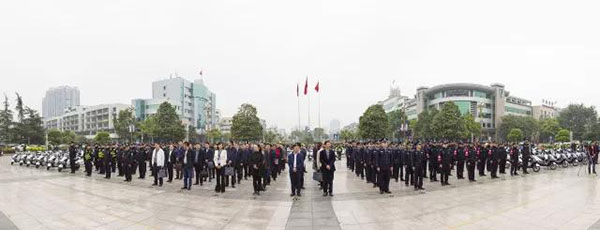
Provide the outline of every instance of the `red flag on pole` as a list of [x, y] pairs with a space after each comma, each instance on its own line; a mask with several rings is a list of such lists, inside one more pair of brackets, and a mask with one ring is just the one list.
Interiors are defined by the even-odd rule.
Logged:
[[297, 82], [297, 97], [299, 97], [299, 85]]
[[319, 90], [319, 83], [318, 81], [315, 87], [315, 90], [318, 94]]
[[308, 91], [308, 77], [306, 77], [306, 79], [304, 89], [304, 95], [307, 95]]

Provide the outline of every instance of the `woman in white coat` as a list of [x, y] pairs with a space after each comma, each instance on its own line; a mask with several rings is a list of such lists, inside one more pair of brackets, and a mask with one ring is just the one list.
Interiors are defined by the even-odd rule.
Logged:
[[163, 169], [165, 162], [165, 154], [163, 150], [161, 148], [159, 144], [155, 144], [154, 146], [154, 150], [153, 150], [151, 162], [153, 171], [154, 181], [153, 186], [156, 186], [158, 181], [158, 185], [161, 186], [163, 185], [163, 177], [165, 176], [160, 174], [159, 171]]

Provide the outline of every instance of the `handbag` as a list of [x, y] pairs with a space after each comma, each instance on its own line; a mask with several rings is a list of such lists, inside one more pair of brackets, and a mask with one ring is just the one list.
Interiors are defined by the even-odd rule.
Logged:
[[323, 176], [321, 172], [313, 172], [313, 180], [320, 182], [322, 182], [323, 178]]
[[158, 177], [161, 178], [167, 177], [166, 169], [162, 168], [158, 171]]
[[176, 170], [180, 171], [180, 169], [181, 171], [183, 166], [182, 163], [176, 163], [175, 167], [176, 165]]
[[208, 171], [206, 168], [200, 171], [200, 176], [205, 177], [209, 176], [208, 175]]
[[215, 162], [210, 161], [206, 163], [208, 164], [207, 165], [209, 169], [211, 169], [215, 168], [214, 163]]
[[224, 175], [227, 176], [233, 176], [234, 174], [234, 168], [232, 167], [225, 167], [224, 170]]

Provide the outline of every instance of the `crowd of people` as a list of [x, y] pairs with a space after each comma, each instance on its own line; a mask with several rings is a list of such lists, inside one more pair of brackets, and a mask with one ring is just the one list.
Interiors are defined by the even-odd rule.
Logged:
[[[471, 182], [476, 182], [476, 174], [480, 177], [485, 177], [487, 172], [493, 180], [508, 170], [511, 176], [519, 175], [519, 170], [528, 175], [528, 165], [532, 146], [527, 142], [520, 144], [490, 143], [434, 142], [390, 143], [385, 140], [374, 142], [351, 142], [338, 144], [334, 147], [330, 141], [314, 144], [311, 155], [305, 146], [299, 143], [289, 146], [280, 144], [256, 143], [195, 143], [183, 142], [163, 144], [110, 145], [80, 146], [72, 144], [69, 149], [70, 158], [74, 159], [78, 151], [82, 151], [86, 176], [91, 176], [94, 170], [109, 180], [115, 172], [127, 182], [132, 182], [132, 176], [137, 174], [139, 179], [144, 179], [148, 168], [154, 180], [153, 186], [162, 186], [165, 178], [169, 184], [176, 180], [183, 180], [182, 190], [191, 190], [192, 185], [202, 185], [215, 179], [215, 193], [224, 193], [227, 186], [233, 188], [244, 180], [252, 179], [253, 195], [259, 195], [286, 170], [287, 164], [291, 185], [291, 196], [301, 196], [307, 171], [306, 160], [312, 158], [313, 177], [319, 184], [319, 189], [323, 191], [323, 196], [333, 196], [333, 185], [336, 168], [335, 163], [341, 156], [344, 148], [347, 159], [346, 165], [356, 176], [377, 188], [381, 194], [391, 193], [389, 185], [391, 180], [402, 181], [407, 186], [413, 186], [415, 190], [424, 190], [423, 179], [428, 179], [432, 182], [440, 182], [441, 186], [449, 185], [451, 173], [455, 170], [457, 180], [467, 179]], [[599, 152], [599, 145], [595, 142], [581, 147], [588, 153], [588, 172], [594, 174]], [[76, 170], [72, 166], [72, 174]]]
[[[390, 193], [389, 186], [390, 180], [403, 181], [406, 186], [414, 186], [414, 190], [423, 190], [423, 180], [428, 179], [432, 182], [440, 182], [442, 186], [450, 185], [449, 181], [452, 170], [456, 170], [456, 178], [460, 180], [465, 179], [464, 175], [465, 167], [467, 171], [467, 177], [470, 182], [476, 182], [476, 173], [481, 177], [485, 177], [488, 172], [492, 179], [497, 179], [499, 174], [506, 174], [507, 162], [510, 162], [510, 176], [518, 175], [519, 165], [524, 165], [520, 168], [524, 174], [528, 174], [528, 163], [531, 153], [531, 146], [527, 141], [521, 145], [514, 144], [482, 143], [441, 142], [409, 143], [389, 143], [384, 140], [376, 142], [353, 142], [346, 144], [347, 167], [367, 183], [372, 183], [374, 188], [378, 188], [381, 194]], [[598, 160], [599, 148], [597, 142], [582, 147], [588, 154], [588, 173], [595, 173], [595, 166]], [[522, 162], [518, 162], [520, 153]]]
[[[154, 180], [153, 186], [163, 186], [163, 179], [170, 183], [176, 180], [183, 180], [182, 190], [191, 190], [193, 184], [202, 186], [207, 182], [215, 181], [215, 192], [224, 193], [227, 187], [235, 188], [235, 185], [251, 178], [253, 182], [254, 195], [260, 195], [260, 191], [265, 191], [272, 181], [276, 181], [278, 176], [285, 170], [285, 163], [288, 159], [286, 147], [280, 144], [254, 144], [246, 143], [240, 144], [232, 142], [226, 143], [199, 143], [179, 142], [164, 144], [106, 145], [83, 146], [72, 144], [69, 148], [69, 155], [72, 163], [78, 151], [82, 151], [86, 176], [91, 176], [94, 170], [100, 174], [104, 175], [106, 179], [110, 179], [113, 173], [117, 173], [119, 177], [124, 177], [124, 182], [132, 182], [132, 176], [137, 174], [139, 179], [145, 179], [148, 168]], [[76, 169], [72, 164], [71, 173], [75, 173]]]

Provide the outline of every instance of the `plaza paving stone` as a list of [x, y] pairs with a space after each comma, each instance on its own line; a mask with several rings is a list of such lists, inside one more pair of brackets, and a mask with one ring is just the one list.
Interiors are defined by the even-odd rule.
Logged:
[[152, 179], [138, 180], [135, 175], [132, 183], [125, 183], [120, 176], [107, 180], [95, 173], [90, 179], [80, 171], [75, 174], [9, 165], [10, 157], [0, 157], [0, 229], [221, 229], [445, 229], [600, 229], [600, 178], [588, 175], [578, 167], [561, 168], [555, 171], [543, 169], [538, 173], [513, 177], [500, 174], [501, 179], [478, 178], [476, 183], [450, 178], [451, 186], [442, 187], [439, 183], [425, 179], [426, 192], [416, 191], [402, 183], [391, 182], [392, 195], [380, 195], [377, 190], [345, 169], [343, 160], [338, 162], [334, 185], [334, 197], [322, 197], [315, 182], [310, 179], [311, 173], [306, 174], [305, 185], [306, 189], [300, 199], [289, 198], [290, 184], [286, 171], [259, 197], [253, 197], [251, 179], [243, 181], [236, 189], [228, 188], [225, 194], [214, 194], [214, 181], [201, 187], [194, 184], [191, 191], [181, 191], [182, 181], [178, 180], [160, 187], [151, 187]]

